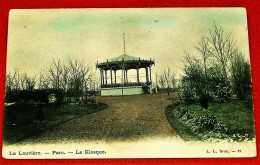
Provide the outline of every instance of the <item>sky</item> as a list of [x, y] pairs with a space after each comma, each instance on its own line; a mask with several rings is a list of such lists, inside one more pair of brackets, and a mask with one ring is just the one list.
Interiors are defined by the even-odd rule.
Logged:
[[86, 8], [88, 9], [12, 9], [9, 14], [8, 37], [7, 64], [7, 72], [14, 70], [16, 68], [23, 72], [33, 76], [38, 75], [42, 69], [49, 67], [53, 59], [65, 61], [69, 59], [77, 59], [92, 67], [96, 73], [96, 77], [99, 77], [99, 73], [95, 67], [96, 61], [103, 62], [107, 59], [115, 57], [123, 54], [123, 39], [122, 34], [125, 33], [126, 54], [146, 59], [155, 59], [155, 66], [152, 67], [152, 76], [154, 80], [155, 74], [161, 72], [168, 67], [175, 72], [177, 80], [182, 75], [183, 66], [184, 50], [196, 57], [200, 57], [199, 52], [195, 49], [194, 45], [199, 41], [201, 37], [209, 34], [209, 30], [214, 26], [214, 22], [228, 33], [232, 33], [232, 35], [237, 41], [237, 45], [248, 60], [249, 58], [248, 35], [246, 9], [242, 8], [153, 8], [103, 9]]

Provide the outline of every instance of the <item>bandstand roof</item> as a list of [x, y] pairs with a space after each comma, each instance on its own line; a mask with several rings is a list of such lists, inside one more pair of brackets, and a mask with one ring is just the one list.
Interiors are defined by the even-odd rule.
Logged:
[[135, 60], [139, 60], [139, 58], [137, 57], [131, 56], [126, 54], [122, 54], [122, 55], [108, 59], [108, 62], [118, 61], [122, 61], [124, 58], [124, 61]]
[[125, 68], [128, 69], [136, 69], [137, 67], [142, 68], [148, 67], [154, 64], [155, 64], [154, 60], [149, 59], [149, 60], [142, 59], [138, 57], [131, 56], [126, 54], [122, 54], [122, 55], [108, 59], [107, 60], [107, 61], [99, 63], [97, 61], [97, 63], [96, 67], [99, 68], [106, 70], [111, 69], [115, 70], [119, 70], [122, 69], [123, 64]]

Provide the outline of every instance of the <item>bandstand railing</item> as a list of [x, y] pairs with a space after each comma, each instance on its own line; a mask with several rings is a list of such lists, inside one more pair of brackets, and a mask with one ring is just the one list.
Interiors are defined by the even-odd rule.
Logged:
[[114, 84], [107, 84], [101, 85], [101, 88], [106, 88], [121, 87], [136, 86], [148, 86], [152, 84], [150, 82], [146, 83], [142, 82], [139, 83], [135, 82], [129, 82], [127, 83], [123, 83], [125, 84], [120, 83]]

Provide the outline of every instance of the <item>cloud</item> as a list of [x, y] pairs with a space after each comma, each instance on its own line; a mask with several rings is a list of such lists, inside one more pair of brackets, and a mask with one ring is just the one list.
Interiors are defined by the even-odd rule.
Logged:
[[61, 59], [75, 58], [84, 59], [88, 65], [94, 68], [96, 61], [105, 61], [106, 59], [121, 55], [123, 51], [122, 33], [126, 33], [126, 50], [127, 54], [138, 57], [150, 59], [155, 59], [156, 65], [153, 69], [154, 73], [159, 72], [167, 66], [171, 67], [177, 74], [181, 74], [183, 65], [182, 61], [184, 54], [184, 50], [190, 51], [196, 53], [194, 50], [194, 43], [199, 40], [201, 36], [208, 34], [213, 25], [214, 21], [228, 31], [231, 31], [239, 46], [249, 58], [248, 37], [246, 26], [246, 11], [242, 8], [148, 8], [144, 9], [66, 9], [22, 10], [12, 10], [9, 22], [8, 51], [7, 64], [8, 70], [12, 70], [12, 68], [19, 67], [27, 73], [33, 75], [38, 74], [42, 68], [49, 66], [52, 59]]

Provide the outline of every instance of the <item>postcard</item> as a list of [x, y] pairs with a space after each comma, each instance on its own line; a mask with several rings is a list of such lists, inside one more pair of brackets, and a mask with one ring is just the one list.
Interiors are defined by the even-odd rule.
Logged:
[[249, 46], [246, 8], [87, 8], [83, 9], [13, 9], [9, 12], [6, 79], [5, 94], [3, 140], [2, 156], [7, 159], [44, 159], [137, 158], [202, 158], [225, 157], [256, 157], [256, 145]]

